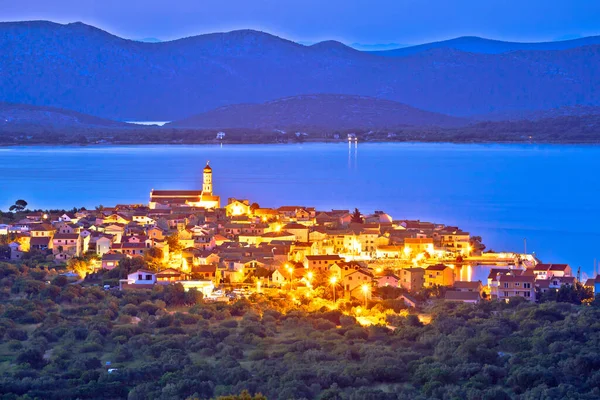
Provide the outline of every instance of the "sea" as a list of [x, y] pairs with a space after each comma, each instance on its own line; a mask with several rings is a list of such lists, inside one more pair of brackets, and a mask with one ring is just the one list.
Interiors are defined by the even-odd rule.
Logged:
[[127, 203], [147, 203], [151, 189], [201, 189], [202, 170], [208, 161], [213, 169], [214, 192], [226, 203], [228, 198], [248, 199], [265, 207], [288, 205], [313, 206], [320, 210], [357, 208], [364, 213], [382, 210], [396, 219], [416, 219], [456, 226], [481, 237], [488, 249], [499, 251], [534, 252], [542, 261], [552, 263], [569, 263], [575, 272], [579, 266], [584, 274], [591, 275], [595, 259], [600, 260], [600, 214], [598, 203], [600, 192], [600, 146], [512, 144], [336, 143], [306, 143], [270, 145], [159, 145], [70, 147], [54, 146], [0, 148], [0, 209], [5, 210], [18, 199], [25, 199], [31, 207], [43, 209], [106, 206]]

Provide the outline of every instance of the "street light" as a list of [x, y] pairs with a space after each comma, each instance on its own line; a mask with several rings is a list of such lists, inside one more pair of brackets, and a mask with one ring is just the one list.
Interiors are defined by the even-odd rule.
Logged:
[[290, 290], [292, 289], [293, 269], [293, 268], [286, 264], [286, 268], [290, 275]]
[[333, 294], [333, 301], [335, 305], [336, 299], [336, 295], [335, 286], [337, 282], [337, 276], [332, 276], [329, 281], [332, 286]]
[[367, 307], [367, 296], [369, 292], [370, 287], [366, 284], [363, 284], [362, 287], [361, 286], [364, 296], [365, 306], [365, 310]]

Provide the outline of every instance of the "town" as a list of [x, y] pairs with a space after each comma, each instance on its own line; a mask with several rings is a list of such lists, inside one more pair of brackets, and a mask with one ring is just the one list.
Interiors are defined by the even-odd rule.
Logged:
[[[285, 205], [275, 208], [263, 208], [247, 199], [229, 198], [223, 207], [220, 197], [213, 193], [213, 169], [208, 163], [204, 169], [202, 190], [151, 190], [148, 205], [122, 205], [54, 214], [49, 212], [25, 212], [19, 221], [0, 221], [0, 239], [8, 248], [3, 257], [13, 262], [23, 261], [34, 254], [54, 265], [66, 265], [66, 275], [76, 281], [127, 290], [147, 289], [157, 285], [181, 284], [185, 290], [197, 289], [207, 301], [229, 301], [256, 293], [276, 293], [282, 290], [296, 298], [311, 298], [330, 301], [333, 306], [340, 300], [357, 300], [367, 304], [380, 299], [382, 290], [412, 307], [431, 294], [447, 301], [473, 303], [496, 299], [506, 301], [517, 296], [532, 302], [541, 294], [582, 280], [568, 264], [542, 263], [534, 254], [486, 252], [481, 238], [453, 226], [415, 220], [396, 220], [381, 210], [363, 215], [358, 209], [319, 211], [312, 207]], [[109, 273], [126, 260], [131, 260], [127, 275], [116, 276]], [[582, 282], [596, 293], [600, 279], [595, 278]], [[25, 205], [17, 203], [12, 209], [23, 211]], [[483, 272], [486, 276], [479, 280], [473, 276]]]

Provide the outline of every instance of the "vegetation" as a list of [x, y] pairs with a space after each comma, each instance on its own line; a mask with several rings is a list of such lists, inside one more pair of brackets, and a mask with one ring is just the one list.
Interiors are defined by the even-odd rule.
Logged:
[[[386, 325], [363, 327], [347, 311], [356, 305], [341, 302], [340, 310], [324, 309], [308, 312], [306, 307], [284, 298], [254, 297], [229, 304], [202, 302], [200, 293], [184, 292], [180, 285], [125, 292], [71, 284], [62, 276], [50, 276], [47, 270], [0, 263], [0, 399], [209, 399], [265, 399], [529, 399], [598, 398], [600, 394], [600, 308], [596, 301], [586, 301], [581, 305], [551, 301], [534, 305], [516, 298], [507, 304], [492, 302], [476, 305], [435, 302], [424, 312], [432, 316], [431, 323], [423, 324], [417, 315], [406, 313], [389, 317]], [[393, 299], [370, 305], [375, 308], [398, 307]]]
[[362, 216], [360, 212], [356, 207], [351, 217], [351, 222], [354, 223], [362, 224], [364, 221]]
[[13, 212], [20, 212], [26, 209], [26, 208], [28, 204], [25, 200], [19, 199], [21, 200], [17, 200], [14, 205], [10, 206], [9, 211]]

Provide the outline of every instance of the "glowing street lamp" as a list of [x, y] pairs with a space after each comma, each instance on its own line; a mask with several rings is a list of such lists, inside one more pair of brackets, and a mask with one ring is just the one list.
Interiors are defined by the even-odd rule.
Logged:
[[364, 295], [365, 307], [366, 309], [367, 307], [367, 297], [369, 293], [370, 288], [369, 287], [367, 284], [363, 284], [361, 288]]
[[329, 280], [330, 284], [332, 285], [333, 295], [333, 301], [335, 305], [336, 299], [336, 295], [335, 286], [337, 282], [337, 278], [336, 276], [332, 276]]
[[287, 264], [286, 265], [285, 267], [286, 269], [290, 275], [290, 289], [292, 289], [293, 270], [293, 268]]

